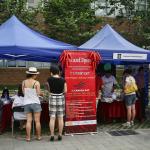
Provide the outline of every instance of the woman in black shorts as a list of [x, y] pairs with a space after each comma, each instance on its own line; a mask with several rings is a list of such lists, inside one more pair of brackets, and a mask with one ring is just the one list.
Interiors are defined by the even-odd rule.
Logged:
[[50, 71], [51, 77], [48, 78], [47, 83], [48, 89], [50, 93], [49, 100], [49, 110], [50, 120], [49, 124], [51, 136], [50, 141], [54, 141], [54, 132], [55, 122], [56, 116], [58, 119], [58, 125], [59, 129], [58, 140], [62, 140], [62, 134], [64, 123], [63, 119], [65, 107], [65, 103], [64, 92], [65, 94], [67, 90], [67, 86], [65, 82], [64, 78], [60, 77], [60, 72], [58, 67], [56, 66], [51, 66]]

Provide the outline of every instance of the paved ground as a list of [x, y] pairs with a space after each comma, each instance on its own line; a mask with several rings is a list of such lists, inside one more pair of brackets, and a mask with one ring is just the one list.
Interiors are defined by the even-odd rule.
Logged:
[[[44, 135], [41, 141], [36, 141], [33, 137], [31, 142], [26, 142], [25, 139], [25, 131], [20, 132], [22, 133], [16, 132], [16, 137], [12, 137], [11, 135], [11, 131], [9, 130], [2, 135], [0, 135], [0, 150], [150, 150], [150, 107], [147, 111], [147, 120], [142, 123], [137, 121], [136, 120], [135, 126], [128, 129], [121, 126], [122, 122], [117, 122], [115, 121], [112, 123], [107, 124], [107, 123], [102, 124], [98, 125], [97, 129], [98, 133], [93, 135], [89, 134], [85, 135], [63, 136], [63, 140], [60, 142], [56, 141], [54, 142], [50, 142], [49, 139], [48, 132], [49, 132], [47, 127], [46, 129], [42, 128], [43, 132], [44, 130]], [[114, 136], [111, 135], [107, 132], [113, 131], [115, 130], [119, 131], [121, 130], [125, 131], [129, 130], [137, 132], [139, 134], [134, 135]]]
[[33, 138], [31, 142], [26, 142], [22, 135], [21, 138], [11, 138], [13, 137], [6, 135], [8, 134], [0, 135], [0, 150], [99, 150], [146, 150], [150, 150], [150, 129], [145, 129], [135, 130], [135, 131], [140, 134], [135, 135], [117, 136], [112, 136], [105, 131], [100, 131], [100, 129], [99, 128], [98, 133], [99, 134], [89, 135], [91, 134], [84, 135], [64, 136], [62, 141], [49, 142], [49, 136], [43, 136], [43, 137], [42, 141], [37, 141]]

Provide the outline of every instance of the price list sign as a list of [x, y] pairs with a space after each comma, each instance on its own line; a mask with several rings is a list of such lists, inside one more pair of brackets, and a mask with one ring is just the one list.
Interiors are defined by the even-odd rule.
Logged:
[[81, 133], [96, 132], [96, 128], [97, 124], [96, 119], [96, 106], [95, 85], [95, 70], [96, 64], [100, 61], [100, 57], [97, 53], [89, 51], [66, 51], [62, 54], [61, 59], [62, 65], [64, 66], [65, 72], [65, 79], [67, 84], [66, 105], [65, 127], [65, 134]]

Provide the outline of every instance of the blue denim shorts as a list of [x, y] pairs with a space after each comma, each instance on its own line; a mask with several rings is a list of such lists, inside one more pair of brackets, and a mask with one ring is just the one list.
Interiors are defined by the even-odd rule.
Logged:
[[136, 99], [136, 94], [131, 94], [133, 95], [125, 95], [125, 102], [126, 106], [130, 106], [134, 104], [135, 104], [137, 97]]
[[36, 103], [32, 104], [29, 104], [24, 106], [24, 112], [27, 113], [41, 112], [42, 110], [41, 105], [39, 104], [34, 104]]

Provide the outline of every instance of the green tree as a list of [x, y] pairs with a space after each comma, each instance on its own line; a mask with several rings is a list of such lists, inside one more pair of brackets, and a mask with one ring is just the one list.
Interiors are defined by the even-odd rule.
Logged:
[[74, 44], [79, 45], [83, 43], [91, 37], [95, 33], [94, 30], [95, 25], [101, 20], [95, 17], [95, 12], [94, 8], [91, 7], [92, 2], [94, 2], [94, 0], [48, 0], [42, 2], [41, 12], [43, 15], [45, 20], [46, 28], [46, 34], [47, 34], [51, 37], [59, 40]]
[[36, 14], [37, 14], [37, 10], [35, 9], [28, 9], [27, 6], [27, 0], [2, 0], [0, 3], [0, 24], [2, 23], [12, 16], [12, 15], [16, 15], [19, 19], [26, 23], [27, 25], [34, 26], [38, 23], [37, 22], [35, 18]]
[[[142, 0], [144, 1], [138, 0], [106, 0], [110, 7], [110, 12], [109, 10], [108, 15], [112, 14], [113, 13], [117, 10], [119, 12], [116, 17], [117, 19], [124, 20], [121, 22], [128, 21], [128, 27], [129, 31], [124, 32], [124, 35], [134, 42], [140, 46], [144, 46], [146, 47], [150, 46], [150, 0]], [[134, 24], [134, 29], [130, 30], [130, 27], [133, 27]], [[139, 37], [138, 41], [137, 38], [137, 37]]]

